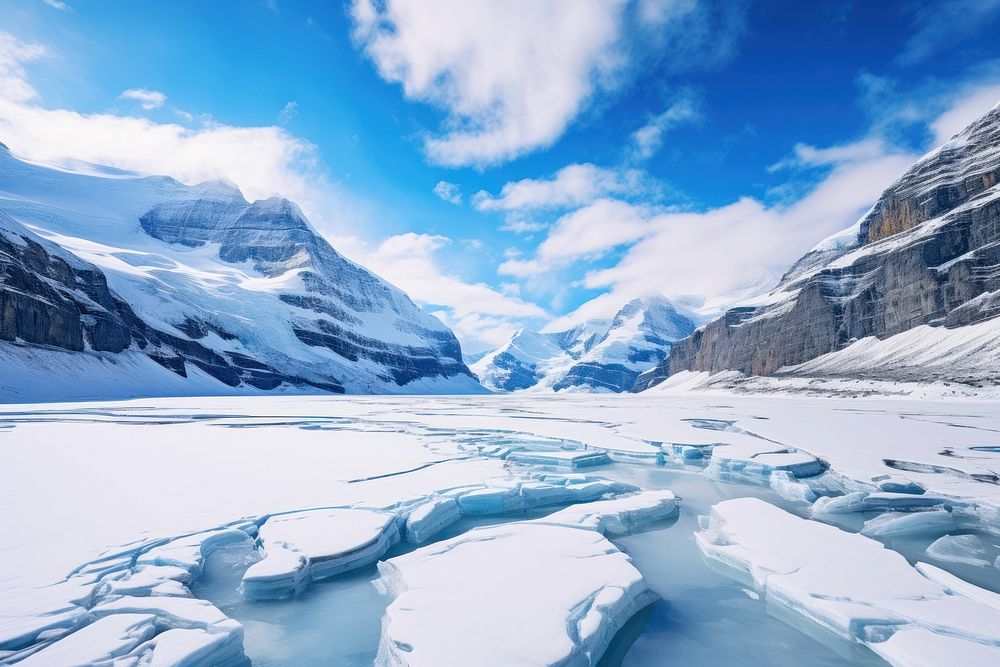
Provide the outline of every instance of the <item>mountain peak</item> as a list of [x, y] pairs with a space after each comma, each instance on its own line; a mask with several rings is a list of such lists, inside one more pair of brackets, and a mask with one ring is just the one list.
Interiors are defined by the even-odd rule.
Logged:
[[564, 331], [541, 333], [528, 329], [519, 329], [506, 344], [476, 362], [473, 369], [486, 387], [509, 391], [536, 387], [558, 390], [624, 391], [630, 388], [639, 374], [653, 366], [665, 357], [673, 341], [687, 336], [694, 328], [693, 322], [678, 312], [670, 300], [659, 294], [649, 294], [629, 300], [618, 312], [613, 320], [589, 320]]
[[192, 190], [196, 193], [196, 197], [200, 199], [208, 199], [222, 201], [237, 201], [246, 202], [245, 198], [239, 187], [233, 182], [223, 178], [203, 182], [193, 186]]

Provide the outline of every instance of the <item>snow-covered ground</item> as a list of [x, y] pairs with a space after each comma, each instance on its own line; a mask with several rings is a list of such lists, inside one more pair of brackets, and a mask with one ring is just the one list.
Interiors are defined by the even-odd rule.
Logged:
[[[385, 662], [423, 664], [463, 659], [494, 641], [493, 661], [596, 663], [606, 651], [615, 663], [642, 664], [672, 645], [690, 661], [720, 660], [731, 640], [760, 649], [745, 664], [786, 664], [767, 652], [768, 642], [810, 651], [817, 664], [879, 663], [879, 655], [899, 665], [931, 643], [965, 665], [994, 664], [1000, 640], [959, 616], [936, 622], [936, 606], [916, 623], [898, 620], [899, 599], [933, 590], [957, 610], [994, 609], [1000, 577], [1000, 409], [995, 401], [967, 399], [813, 398], [663, 391], [646, 395], [515, 395], [460, 397], [237, 397], [144, 399], [122, 402], [0, 406], [0, 663], [53, 664], [151, 661], [169, 664], [239, 664], [249, 658], [274, 665], [262, 652], [294, 648], [296, 630], [274, 618], [297, 619], [350, 602], [362, 646], [343, 664], [366, 664], [378, 653]], [[740, 543], [746, 567], [767, 568], [773, 554], [752, 527], [761, 520], [780, 532], [784, 570], [814, 562], [815, 531], [830, 548], [818, 551], [844, 569], [837, 552], [893, 549], [903, 556], [886, 559], [878, 627], [836, 634], [819, 627], [809, 605], [786, 605], [779, 620], [769, 620], [768, 585], [703, 572], [691, 553], [698, 516], [712, 514], [702, 544]], [[728, 589], [737, 595], [714, 611], [755, 633], [692, 648], [709, 626], [682, 622]], [[829, 578], [817, 560], [796, 590], [858, 598], [849, 580]], [[225, 553], [242, 560], [224, 604], [218, 580], [205, 581]], [[474, 602], [491, 596], [507, 605], [485, 626]], [[728, 515], [724, 498], [763, 497]], [[707, 577], [718, 577], [689, 601], [684, 591]], [[539, 643], [532, 633], [557, 626], [564, 633]], [[373, 590], [379, 560], [381, 599]], [[257, 597], [284, 597], [284, 602], [256, 602]]]

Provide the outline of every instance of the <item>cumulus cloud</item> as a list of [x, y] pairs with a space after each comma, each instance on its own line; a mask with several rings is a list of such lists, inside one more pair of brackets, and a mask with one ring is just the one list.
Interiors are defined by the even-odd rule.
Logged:
[[500, 274], [523, 277], [535, 276], [567, 265], [579, 259], [599, 257], [615, 247], [636, 241], [647, 233], [648, 225], [643, 208], [618, 200], [600, 199], [559, 218], [530, 260], [509, 259], [498, 267]]
[[622, 62], [614, 47], [620, 36], [624, 0], [540, 0], [528, 3], [481, 0], [442, 0], [426, 3], [391, 0], [379, 4], [371, 0], [355, 0], [351, 9], [357, 39], [384, 79], [401, 85], [407, 98], [437, 105], [448, 113], [447, 131], [427, 138], [425, 146], [428, 155], [434, 162], [452, 166], [495, 163], [553, 143], [580, 110], [584, 102]]
[[416, 301], [432, 306], [444, 306], [436, 314], [454, 329], [464, 344], [468, 343], [472, 348], [483, 349], [499, 345], [527, 320], [537, 322], [549, 320], [549, 315], [538, 305], [525, 301], [510, 293], [505, 294], [482, 282], [470, 283], [444, 270], [438, 253], [452, 244], [451, 239], [443, 236], [410, 232], [385, 238], [377, 249], [363, 256], [363, 263], [380, 275], [405, 289]]
[[646, 191], [651, 185], [641, 171], [632, 169], [622, 170], [599, 167], [589, 163], [566, 165], [549, 178], [537, 179], [525, 179], [506, 183], [496, 197], [482, 190], [474, 196], [473, 203], [478, 211], [527, 211], [539, 209], [554, 209], [578, 206], [592, 202], [599, 198], [611, 196], [637, 195]]
[[950, 108], [931, 121], [930, 126], [935, 144], [940, 144], [947, 141], [1000, 102], [1000, 81], [979, 86], [965, 88], [959, 91]]
[[644, 126], [634, 132], [631, 137], [631, 152], [634, 159], [645, 160], [651, 157], [661, 148], [666, 133], [679, 126], [700, 121], [702, 117], [699, 100], [692, 92], [685, 92], [676, 99], [662, 112], [650, 118]]
[[839, 165], [848, 163], [876, 159], [892, 150], [881, 137], [870, 137], [849, 144], [820, 148], [802, 143], [796, 144], [791, 155], [768, 167], [768, 171], [772, 173], [784, 169], [807, 167], [817, 167]]
[[425, 136], [424, 147], [431, 161], [448, 166], [481, 166], [506, 161], [554, 143], [599, 93], [616, 89], [637, 67], [653, 64], [661, 74], [717, 64], [729, 57], [742, 28], [743, 2], [706, 0], [538, 0], [534, 2], [498, 2], [491, 0], [438, 0], [432, 3], [403, 0], [354, 0], [351, 7], [355, 38], [384, 80], [400, 84], [406, 98], [434, 105], [446, 113], [441, 132]]
[[462, 196], [460, 187], [456, 184], [445, 181], [439, 181], [433, 189], [433, 193], [442, 200], [455, 205], [461, 205], [462, 201]]
[[151, 90], [143, 88], [133, 88], [123, 91], [119, 96], [120, 99], [131, 100], [139, 103], [144, 110], [152, 110], [163, 106], [167, 98], [165, 94], [159, 91]]
[[861, 92], [861, 105], [871, 118], [872, 134], [894, 143], [906, 143], [914, 129], [927, 131], [930, 144], [936, 145], [944, 142], [994, 106], [1000, 98], [1000, 60], [990, 60], [982, 63], [961, 74], [946, 79], [930, 78], [913, 87], [903, 87], [894, 78], [866, 73], [859, 75], [858, 82]]

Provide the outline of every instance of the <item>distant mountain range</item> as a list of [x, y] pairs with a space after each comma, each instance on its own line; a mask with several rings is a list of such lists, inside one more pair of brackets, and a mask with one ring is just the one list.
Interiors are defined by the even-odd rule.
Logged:
[[295, 204], [279, 198], [248, 202], [231, 183], [212, 182], [190, 187], [168, 177], [139, 177], [112, 171], [72, 172], [22, 160], [0, 148], [0, 399], [17, 400], [268, 391], [391, 392], [483, 392], [462, 360], [460, 345], [448, 327], [416, 306], [403, 292], [338, 254], [310, 225]]
[[642, 391], [684, 371], [733, 376], [782, 376], [997, 384], [1000, 374], [1000, 105], [905, 172], [855, 226], [822, 242], [795, 263], [771, 291], [750, 299], [700, 328], [665, 297], [632, 299], [610, 320], [590, 321], [562, 332], [519, 331], [499, 349], [464, 360], [455, 335], [395, 287], [337, 253], [311, 226], [295, 204], [279, 198], [248, 202], [234, 185], [216, 181], [189, 187], [169, 177], [148, 177], [82, 164], [72, 171], [18, 159], [0, 143], [0, 401], [32, 401], [140, 396], [270, 392], [439, 393], [534, 390], [607, 392]]
[[690, 334], [695, 329], [692, 320], [677, 311], [673, 304], [661, 295], [631, 300], [621, 308], [613, 319], [589, 321], [568, 330], [552, 333], [541, 333], [526, 329], [519, 330], [506, 344], [482, 357], [471, 366], [483, 386], [496, 391], [512, 391], [529, 389], [565, 391], [618, 392], [630, 390], [641, 373], [654, 367], [665, 358], [673, 342]]
[[634, 390], [646, 389], [681, 371], [719, 372], [736, 370], [743, 374], [912, 381], [947, 381], [974, 384], [1000, 382], [1000, 137], [1000, 108], [999, 104], [944, 145], [923, 157], [881, 195], [876, 204], [856, 225], [820, 243], [792, 266], [772, 292], [732, 309], [671, 348], [669, 356], [637, 382]]

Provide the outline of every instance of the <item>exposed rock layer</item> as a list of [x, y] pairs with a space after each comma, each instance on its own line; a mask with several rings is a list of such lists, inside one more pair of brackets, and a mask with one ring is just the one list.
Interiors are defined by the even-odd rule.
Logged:
[[717, 372], [732, 369], [750, 375], [770, 375], [869, 337], [886, 338], [920, 325], [959, 327], [1000, 315], [1000, 191], [996, 185], [1000, 170], [1000, 107], [995, 108], [939, 149], [922, 159], [889, 188], [852, 231], [854, 238], [845, 244], [822, 244], [798, 261], [762, 305], [734, 308], [671, 348], [669, 358], [638, 379], [635, 390], [643, 390], [682, 370]]

